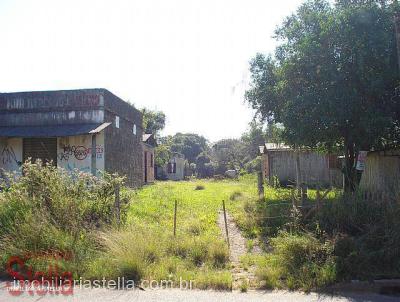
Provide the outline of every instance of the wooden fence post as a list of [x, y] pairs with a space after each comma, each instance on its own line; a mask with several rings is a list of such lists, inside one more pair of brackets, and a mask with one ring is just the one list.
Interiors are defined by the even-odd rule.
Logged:
[[264, 196], [263, 175], [261, 171], [258, 171], [257, 175], [258, 177], [258, 192], [259, 198], [260, 200], [264, 199], [265, 195]]
[[115, 188], [115, 206], [116, 216], [118, 227], [120, 224], [120, 187], [118, 183]]
[[176, 236], [176, 227], [177, 211], [177, 200], [175, 200], [174, 213], [174, 228], [173, 232], [175, 238]]
[[225, 206], [225, 202], [226, 201], [222, 200], [223, 207], [224, 221], [225, 225], [226, 237], [228, 245], [229, 246], [230, 246], [229, 237], [227, 222], [226, 210]]

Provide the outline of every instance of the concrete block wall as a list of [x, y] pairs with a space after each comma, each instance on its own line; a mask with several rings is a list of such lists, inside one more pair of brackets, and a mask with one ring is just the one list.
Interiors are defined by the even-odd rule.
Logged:
[[[109, 172], [116, 172], [127, 176], [127, 184], [132, 187], [140, 187], [143, 183], [143, 160], [142, 137], [143, 133], [142, 122], [142, 115], [140, 111], [105, 89], [104, 94], [104, 122], [109, 122], [113, 124], [105, 129], [105, 170]], [[119, 116], [119, 128], [116, 127], [116, 116]], [[136, 129], [136, 134], [133, 133], [134, 126]]]

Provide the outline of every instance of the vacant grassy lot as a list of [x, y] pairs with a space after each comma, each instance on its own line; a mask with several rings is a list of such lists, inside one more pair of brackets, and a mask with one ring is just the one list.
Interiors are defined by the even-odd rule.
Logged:
[[[216, 223], [218, 212], [222, 207], [222, 200], [226, 200], [228, 209], [236, 208], [236, 212], [240, 213], [240, 207], [234, 206], [238, 197], [256, 198], [255, 178], [248, 176], [239, 181], [231, 180], [214, 181], [210, 180], [203, 180], [176, 182], [158, 182], [133, 193], [127, 219], [128, 226], [124, 230], [107, 233], [104, 238], [107, 244], [105, 259], [115, 259], [115, 266], [123, 269], [114, 275], [130, 271], [137, 271], [136, 275], [142, 279], [171, 280], [177, 281], [181, 278], [187, 280], [195, 280], [195, 286], [199, 288], [230, 289], [232, 284], [229, 262], [228, 248]], [[177, 200], [177, 225], [176, 238], [173, 235], [174, 207]], [[97, 275], [96, 270], [104, 271], [104, 262], [94, 263], [94, 275]]]
[[[103, 250], [91, 264], [86, 277], [96, 277], [116, 278], [120, 276], [136, 280], [171, 280], [177, 285], [180, 279], [194, 280], [194, 286], [201, 289], [232, 289], [232, 278], [228, 247], [217, 224], [218, 213], [222, 208], [222, 203], [224, 199], [228, 211], [233, 217], [247, 239], [247, 249], [251, 250], [255, 239], [273, 235], [279, 227], [291, 221], [290, 213], [291, 205], [291, 190], [265, 187], [266, 202], [257, 202], [256, 179], [254, 175], [246, 175], [237, 180], [198, 180], [175, 182], [159, 182], [136, 191], [127, 191], [131, 201], [127, 214], [127, 225], [118, 230], [111, 230], [99, 235]], [[242, 262], [244, 268], [255, 263], [264, 268], [263, 256], [245, 255]], [[175, 238], [173, 234], [175, 200], [177, 204], [177, 228]], [[278, 219], [265, 219], [266, 216]]]
[[[247, 239], [246, 247], [249, 252], [258, 243], [269, 251], [261, 254], [250, 253], [242, 256], [242, 269], [258, 267], [256, 273], [263, 285], [272, 288], [284, 288], [309, 290], [351, 278], [366, 278], [378, 276], [398, 276], [398, 219], [399, 207], [391, 203], [371, 202], [367, 203], [359, 195], [346, 196], [332, 192], [319, 210], [310, 216], [306, 216], [307, 208], [293, 210], [292, 202], [299, 202], [291, 189], [265, 187], [265, 200], [258, 201], [255, 176], [251, 175], [242, 176], [237, 180], [196, 180], [177, 182], [159, 182], [137, 190], [121, 189], [122, 212], [121, 224], [117, 223], [114, 205], [114, 187], [120, 180], [110, 175], [102, 179], [94, 179], [90, 175], [78, 174], [73, 178], [54, 167], [26, 164], [24, 177], [0, 194], [0, 260], [2, 267], [0, 274], [5, 274], [5, 264], [11, 256], [23, 257], [34, 271], [44, 271], [55, 261], [57, 255], [63, 255], [57, 264], [61, 271], [70, 271], [75, 278], [108, 279], [116, 280], [120, 277], [138, 282], [143, 280], [174, 281], [173, 286], [179, 286], [180, 280], [194, 280], [194, 287], [202, 289], [232, 289], [232, 267], [229, 261], [229, 250], [216, 221], [224, 199], [228, 211]], [[173, 233], [175, 201], [177, 204], [177, 224], [176, 237]], [[306, 204], [313, 204], [317, 192], [310, 190]], [[234, 277], [238, 276], [235, 263]]]
[[[242, 208], [236, 205], [242, 198], [255, 198], [255, 178], [246, 177], [239, 180], [160, 182], [137, 190], [123, 189], [121, 193], [122, 209], [122, 225], [117, 225], [114, 210], [114, 193], [112, 177], [106, 181], [92, 179], [90, 175], [77, 174], [74, 179], [54, 167], [37, 164], [26, 164], [25, 168], [28, 172], [9, 189], [0, 194], [0, 256], [2, 267], [0, 272], [6, 276], [5, 265], [10, 257], [17, 256], [27, 260], [27, 265], [32, 266], [33, 271], [47, 271], [48, 266], [56, 263], [61, 272], [70, 271], [75, 278], [106, 279], [116, 280], [120, 277], [137, 281], [144, 280], [173, 280], [178, 287], [180, 279], [195, 280], [194, 286], [198, 288], [230, 289], [232, 285], [228, 248], [217, 224], [218, 213], [221, 209], [223, 199], [227, 202], [228, 209], [240, 214]], [[175, 200], [178, 206], [177, 217], [177, 234], [173, 237], [173, 221]]]

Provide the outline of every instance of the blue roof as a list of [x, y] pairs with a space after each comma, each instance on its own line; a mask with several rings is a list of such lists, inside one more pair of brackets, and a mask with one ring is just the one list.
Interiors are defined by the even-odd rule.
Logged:
[[112, 123], [99, 123], [97, 124], [74, 124], [39, 126], [16, 126], [0, 127], [0, 137], [61, 137], [81, 135], [88, 134], [93, 134], [98, 133], [107, 127]]

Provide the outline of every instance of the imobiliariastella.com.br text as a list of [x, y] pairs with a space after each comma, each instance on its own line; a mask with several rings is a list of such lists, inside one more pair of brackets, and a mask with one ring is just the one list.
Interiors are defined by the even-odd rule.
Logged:
[[73, 295], [74, 290], [91, 289], [129, 290], [134, 290], [139, 289], [143, 290], [150, 289], [169, 289], [174, 288], [184, 290], [190, 290], [194, 288], [195, 280], [186, 280], [181, 277], [167, 280], [152, 280], [144, 279], [137, 281], [123, 277], [119, 277], [108, 279], [104, 277], [101, 279], [86, 279], [81, 277], [75, 280], [71, 272], [60, 272], [59, 268], [56, 264], [49, 266], [47, 272], [43, 272], [39, 271], [33, 272], [32, 267], [26, 265], [24, 258], [16, 257], [11, 257], [7, 263], [7, 271], [11, 280], [5, 282], [5, 287], [11, 296], [19, 296], [23, 294], [43, 296], [48, 294], [51, 295]]

